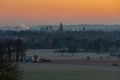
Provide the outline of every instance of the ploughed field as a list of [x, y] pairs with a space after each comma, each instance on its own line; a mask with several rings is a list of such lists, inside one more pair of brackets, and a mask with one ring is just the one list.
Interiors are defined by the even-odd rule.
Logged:
[[79, 65], [63, 64], [59, 64], [43, 63], [24, 63], [26, 64], [22, 64], [21, 67], [22, 69], [23, 67], [24, 71], [22, 78], [21, 76], [21, 80], [120, 80], [120, 67], [118, 66], [97, 66], [93, 65], [95, 66], [89, 65]]

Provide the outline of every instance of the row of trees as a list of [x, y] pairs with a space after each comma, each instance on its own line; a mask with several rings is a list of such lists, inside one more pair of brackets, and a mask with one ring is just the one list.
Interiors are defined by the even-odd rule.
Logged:
[[63, 48], [65, 49], [66, 47], [68, 50], [77, 49], [78, 51], [87, 52], [105, 52], [118, 51], [120, 48], [120, 40], [112, 40], [111, 38], [111, 40], [104, 38], [105, 39], [100, 38], [94, 39], [87, 38], [79, 39], [80, 40], [73, 38], [75, 37], [71, 37], [67, 38], [64, 38], [64, 40], [60, 39], [59, 41], [61, 41], [60, 48], [64, 49]]
[[22, 61], [24, 56], [25, 56], [25, 46], [22, 40], [21, 39], [11, 40], [6, 39], [8, 40], [4, 39], [0, 41], [0, 58], [1, 60], [14, 61], [18, 61], [16, 62], [21, 61]]
[[25, 50], [23, 41], [21, 39], [11, 40], [1, 39], [0, 42], [0, 80], [17, 80], [19, 79], [21, 74], [22, 74], [22, 70], [20, 70], [19, 65], [19, 63], [18, 62], [23, 60], [23, 58], [25, 54], [24, 52]]
[[64, 30], [61, 32], [56, 32], [52, 31], [54, 32], [37, 31], [26, 31], [16, 32], [12, 31], [0, 32], [2, 34], [0, 35], [1, 37], [5, 36], [10, 38], [14, 38], [17, 34], [18, 37], [23, 37], [25, 39], [26, 43], [26, 47], [28, 48], [37, 49], [35, 48], [40, 49], [55, 49], [67, 47], [66, 48], [70, 47], [70, 45], [74, 45], [75, 48], [82, 49], [85, 51], [106, 51], [106, 52], [110, 50], [108, 49], [114, 47], [118, 49], [120, 46], [120, 32], [110, 32], [94, 31], [65, 31]]
[[[80, 49], [81, 49], [86, 52], [86, 51], [97, 52], [103, 51], [106, 52], [111, 51], [108, 49], [113, 48], [119, 49], [120, 47], [120, 38], [118, 36], [114, 36], [112, 33], [111, 31], [111, 33], [103, 32], [104, 33], [100, 32], [81, 32], [79, 35], [79, 32], [64, 32], [62, 33], [54, 33], [38, 34], [40, 35], [35, 37], [29, 38], [28, 47], [29, 48], [36, 48], [45, 49], [49, 49], [54, 48], [52, 49], [64, 48], [68, 48], [71, 46], [69, 45], [74, 45], [75, 48]], [[117, 34], [116, 32], [115, 34]]]

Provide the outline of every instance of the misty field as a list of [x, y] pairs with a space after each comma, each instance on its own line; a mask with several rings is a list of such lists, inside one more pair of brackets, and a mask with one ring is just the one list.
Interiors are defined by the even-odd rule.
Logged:
[[93, 66], [81, 65], [77, 65], [61, 64], [42, 64], [38, 63], [40, 64], [26, 63], [28, 64], [23, 64], [22, 67], [24, 69], [24, 73], [21, 79], [22, 80], [120, 80], [120, 67], [106, 66]]
[[103, 54], [105, 53], [100, 54], [92, 53], [94, 52], [88, 53], [89, 52], [85, 53], [74, 53], [74, 55], [73, 57], [71, 53], [64, 53], [62, 57], [61, 54], [62, 53], [57, 53], [53, 52], [56, 50], [54, 49], [30, 49], [26, 51], [27, 55], [28, 56], [32, 56], [36, 54], [37, 55], [41, 58], [45, 58], [56, 59], [86, 59], [86, 56], [89, 56], [93, 59], [100, 58], [102, 56], [104, 58], [110, 58], [110, 55], [108, 54]]

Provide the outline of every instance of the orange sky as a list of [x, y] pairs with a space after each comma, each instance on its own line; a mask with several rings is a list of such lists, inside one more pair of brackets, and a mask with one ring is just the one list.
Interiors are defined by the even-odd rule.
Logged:
[[0, 0], [0, 25], [15, 25], [20, 23], [24, 23], [28, 25], [47, 24], [59, 24], [61, 21], [66, 24], [79, 24], [83, 23], [94, 24], [119, 24], [120, 22], [120, 0]]

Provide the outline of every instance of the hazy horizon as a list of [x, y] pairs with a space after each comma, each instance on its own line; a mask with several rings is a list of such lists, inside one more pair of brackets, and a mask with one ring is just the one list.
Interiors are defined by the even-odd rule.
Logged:
[[[27, 25], [23, 23], [17, 24], [18, 23], [11, 25], [0, 25], [0, 27], [15, 27], [23, 25], [24, 26], [30, 27], [34, 27], [37, 26], [35, 27], [40, 26], [47, 26], [45, 27], [49, 26], [53, 26], [51, 27], [55, 26], [59, 26], [60, 24], [61, 23], [55, 24], [39, 24]], [[83, 23], [79, 24], [68, 24], [62, 23], [64, 27], [65, 26], [79, 26], [86, 25], [91, 26], [92, 25], [101, 26], [99, 25], [106, 26], [115, 26], [113, 25], [117, 26], [116, 25], [120, 26], [120, 24], [97, 24], [93, 23], [89, 24], [85, 23], [87, 24], [81, 24]]]

